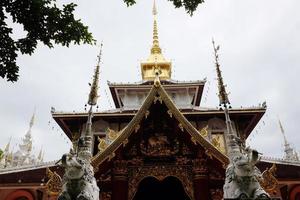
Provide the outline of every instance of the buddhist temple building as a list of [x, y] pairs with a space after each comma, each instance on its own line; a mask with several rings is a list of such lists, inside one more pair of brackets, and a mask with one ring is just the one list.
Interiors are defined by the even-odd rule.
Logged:
[[6, 169], [20, 167], [27, 166], [25, 165], [39, 164], [43, 162], [44, 152], [43, 154], [42, 148], [40, 151], [38, 155], [39, 156], [35, 156], [32, 151], [33, 146], [32, 145], [32, 135], [31, 133], [34, 122], [35, 114], [33, 114], [29, 124], [29, 128], [27, 132], [22, 140], [22, 143], [17, 146], [20, 148], [16, 151], [11, 150], [11, 139], [5, 147], [3, 154], [0, 160], [0, 170], [2, 169]]
[[[157, 11], [154, 3], [153, 10], [153, 41], [148, 57], [140, 63], [142, 79], [139, 83], [116, 83], [108, 82], [115, 108], [107, 111], [95, 112], [93, 116], [92, 126], [93, 138], [93, 153], [92, 164], [95, 171], [95, 175], [100, 191], [99, 196], [101, 200], [164, 200], [168, 199], [187, 200], [223, 200], [223, 188], [225, 177], [225, 169], [229, 162], [225, 138], [226, 128], [224, 112], [218, 108], [208, 108], [202, 105], [201, 98], [207, 80], [188, 81], [180, 82], [172, 79], [172, 62], [166, 59], [163, 54], [159, 43]], [[0, 171], [0, 200], [15, 200], [19, 199], [36, 200], [56, 199], [61, 189], [63, 170], [61, 166], [54, 161], [20, 168]], [[273, 197], [277, 197], [283, 200], [300, 200], [300, 160], [292, 160], [287, 155], [284, 159], [278, 159], [262, 158], [258, 166], [262, 173], [258, 178], [263, 188]], [[266, 104], [260, 104], [256, 107], [229, 108], [229, 112], [233, 128], [239, 136], [243, 145], [266, 111]], [[85, 130], [88, 114], [87, 112], [63, 112], [53, 110], [51, 115], [74, 145], [74, 150], [80, 136]], [[285, 145], [287, 154], [289, 146]]]
[[284, 129], [280, 120], [279, 119], [279, 124], [281, 132], [283, 136], [284, 142], [284, 160], [294, 162], [292, 161], [296, 162], [300, 162], [298, 154], [294, 148], [292, 147], [291, 146], [286, 137]]

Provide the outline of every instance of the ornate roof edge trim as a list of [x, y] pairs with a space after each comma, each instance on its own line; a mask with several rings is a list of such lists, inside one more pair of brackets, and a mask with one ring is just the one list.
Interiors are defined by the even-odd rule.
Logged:
[[36, 165], [28, 165], [16, 167], [9, 168], [5, 168], [0, 170], [0, 175], [4, 174], [8, 174], [13, 173], [25, 171], [38, 169], [50, 167], [56, 166], [57, 160], [55, 160], [53, 161], [46, 162]]
[[[142, 80], [144, 81], [130, 82], [113, 82], [107, 81], [108, 87], [120, 87], [129, 86], [133, 87], [148, 86], [152, 86], [153, 84], [153, 80], [149, 81], [150, 80]], [[170, 79], [169, 80], [165, 81], [167, 80], [162, 81], [163, 83], [163, 85], [167, 85], [174, 86], [174, 84], [181, 84], [178, 86], [185, 85], [203, 85], [206, 83], [206, 79], [200, 80], [183, 81]]]
[[227, 156], [222, 153], [216, 148], [198, 132], [198, 131], [187, 119], [178, 109], [167, 93], [163, 87], [159, 87], [158, 91], [161, 96], [163, 101], [166, 105], [173, 113], [172, 113], [175, 117], [183, 126], [186, 130], [191, 136], [193, 138], [205, 149], [207, 154], [211, 156], [213, 156], [226, 166], [229, 162]]
[[[209, 114], [223, 114], [223, 111], [220, 110], [215, 108], [199, 107], [195, 107], [191, 108], [179, 108], [179, 110], [182, 110], [183, 115], [190, 114], [204, 114], [202, 115]], [[115, 114], [120, 115], [132, 115], [136, 113], [131, 113], [137, 111], [142, 107], [136, 108], [126, 108], [125, 106], [125, 109], [120, 109], [120, 108], [105, 110], [98, 112], [94, 112], [94, 116], [113, 115]], [[265, 112], [266, 110], [265, 108], [261, 107], [244, 107], [242, 108], [233, 108], [229, 110], [229, 113], [233, 114], [246, 113], [250, 113]], [[85, 112], [67, 112], [59, 111], [51, 114], [53, 118], [62, 117], [72, 117], [77, 116], [86, 117], [88, 114]], [[193, 109], [190, 111], [186, 111], [183, 109]], [[124, 112], [124, 111], [128, 111], [129, 112]]]
[[290, 165], [300, 167], [300, 162], [290, 160], [286, 160], [281, 158], [277, 158], [267, 157], [263, 156], [260, 161], [262, 162], [271, 163], [286, 165]]
[[156, 93], [157, 89], [153, 86], [147, 96], [143, 104], [136, 114], [126, 127], [123, 128], [120, 132], [119, 136], [102, 152], [98, 152], [92, 159], [92, 163], [93, 167], [97, 168], [98, 164], [99, 165], [113, 153], [118, 147], [122, 145], [123, 141], [125, 141], [131, 134], [134, 130], [136, 125], [142, 120], [147, 109], [150, 107]]
[[160, 95], [163, 101], [166, 105], [173, 113], [175, 117], [182, 125], [195, 141], [199, 143], [205, 150], [208, 155], [214, 157], [221, 162], [224, 166], [228, 164], [229, 160], [227, 156], [222, 153], [217, 149], [208, 141], [200, 135], [200, 134], [178, 109], [174, 103], [170, 98], [159, 81], [153, 85], [144, 102], [141, 107], [133, 118], [125, 128], [121, 130], [119, 136], [102, 152], [98, 152], [92, 159], [92, 165], [96, 168], [109, 157], [113, 157], [115, 151], [122, 145], [135, 129], [144, 117], [146, 112], [153, 102], [153, 101], [157, 92]]

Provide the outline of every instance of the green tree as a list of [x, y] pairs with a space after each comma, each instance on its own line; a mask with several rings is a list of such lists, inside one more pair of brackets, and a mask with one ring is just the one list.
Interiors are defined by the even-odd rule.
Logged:
[[[16, 62], [17, 57], [19, 52], [23, 54], [32, 54], [36, 48], [39, 41], [51, 48], [52, 48], [54, 44], [60, 44], [64, 46], [68, 46], [72, 43], [77, 44], [83, 43], [92, 44], [95, 42], [91, 34], [88, 30], [88, 27], [82, 24], [80, 20], [75, 19], [73, 14], [76, 4], [72, 3], [64, 5], [60, 8], [58, 8], [54, 0], [0, 0], [0, 76], [8, 81], [14, 82], [18, 80], [18, 75], [19, 67]], [[12, 32], [12, 28], [7, 25], [6, 20], [8, 15], [10, 15], [14, 23], [18, 23], [22, 25], [26, 33], [26, 37], [15, 40], [11, 37]]]
[[[63, 5], [63, 8], [58, 8], [56, 4], [56, 0], [0, 0], [0, 77], [9, 81], [14, 82], [18, 80], [18, 75], [19, 67], [16, 62], [17, 57], [19, 52], [23, 54], [32, 54], [36, 48], [39, 41], [52, 49], [53, 44], [60, 44], [64, 46], [69, 46], [70, 43], [78, 44], [82, 43], [93, 44], [95, 41], [89, 31], [87, 26], [83, 25], [80, 20], [75, 19], [73, 14], [76, 4], [72, 3]], [[184, 7], [191, 16], [196, 9], [198, 5], [204, 2], [204, 0], [168, 0], [174, 3], [175, 8]], [[11, 36], [12, 32], [12, 28], [7, 25], [6, 20], [9, 14], [12, 18], [13, 22], [23, 25], [24, 31], [27, 33], [25, 37], [15, 40]], [[136, 4], [136, 0], [123, 0], [129, 6]]]

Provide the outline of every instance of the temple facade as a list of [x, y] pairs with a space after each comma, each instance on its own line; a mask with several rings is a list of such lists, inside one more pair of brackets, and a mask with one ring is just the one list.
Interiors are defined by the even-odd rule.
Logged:
[[[149, 57], [141, 62], [142, 82], [128, 84], [118, 83], [108, 83], [114, 103], [115, 109], [94, 113], [92, 122], [93, 144], [93, 155], [91, 163], [94, 168], [96, 181], [100, 189], [99, 196], [101, 200], [146, 200], [150, 199], [207, 200], [223, 200], [223, 188], [225, 177], [225, 171], [229, 161], [225, 135], [227, 131], [224, 110], [217, 108], [209, 108], [202, 106], [201, 99], [206, 80], [183, 82], [172, 80], [172, 63], [163, 57], [158, 38], [157, 11], [154, 4], [153, 11], [154, 18], [153, 31], [153, 41]], [[17, 169], [0, 171], [0, 199], [7, 200], [28, 199], [26, 200], [56, 199], [61, 190], [63, 169], [54, 162], [39, 164]], [[300, 160], [262, 158], [258, 166], [261, 172], [256, 176], [260, 184], [271, 196], [286, 200], [300, 200]], [[256, 107], [230, 108], [229, 112], [233, 128], [240, 139], [240, 144], [245, 144], [246, 139], [255, 127], [266, 111], [266, 105], [263, 103]], [[86, 132], [86, 124], [88, 113], [84, 112], [58, 112], [53, 109], [52, 114], [54, 119], [73, 143], [73, 152], [77, 147], [78, 141], [81, 135]]]

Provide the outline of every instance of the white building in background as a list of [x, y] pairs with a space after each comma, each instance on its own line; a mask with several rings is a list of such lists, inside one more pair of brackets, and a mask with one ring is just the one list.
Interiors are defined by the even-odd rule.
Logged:
[[34, 165], [39, 164], [43, 162], [44, 152], [43, 154], [42, 148], [40, 151], [38, 155], [39, 156], [34, 155], [32, 148], [33, 141], [31, 133], [35, 118], [35, 114], [34, 112], [30, 121], [29, 128], [22, 141], [18, 146], [19, 147], [17, 151], [10, 150], [11, 140], [8, 143], [5, 147], [3, 154], [0, 159], [0, 169], [4, 169], [18, 167], [28, 165]]
[[279, 124], [281, 131], [282, 134], [284, 139], [284, 160], [287, 161], [294, 161], [298, 162], [300, 161], [299, 158], [298, 154], [295, 149], [291, 146], [286, 137], [285, 132], [280, 120], [279, 119]]

